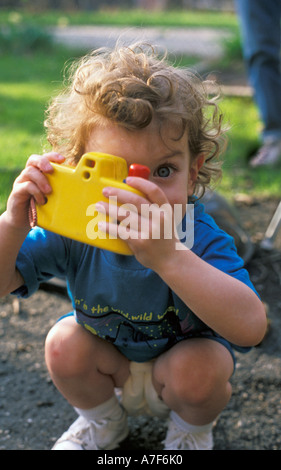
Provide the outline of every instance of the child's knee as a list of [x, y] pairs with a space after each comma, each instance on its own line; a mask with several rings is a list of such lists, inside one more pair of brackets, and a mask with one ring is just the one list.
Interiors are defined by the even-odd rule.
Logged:
[[169, 387], [171, 392], [177, 399], [180, 403], [187, 403], [192, 406], [197, 406], [205, 404], [216, 390], [218, 385], [215, 374], [212, 374], [203, 367], [193, 371], [192, 366], [187, 368], [184, 364], [181, 366], [178, 364], [171, 374], [171, 378]]
[[88, 342], [92, 339], [88, 333], [75, 322], [74, 318], [67, 318], [55, 324], [48, 334], [45, 343], [45, 353], [46, 363], [50, 373], [65, 378], [81, 374], [81, 370], [83, 370], [83, 365], [86, 361], [86, 357], [89, 351]]
[[229, 394], [229, 385], [227, 373], [222, 373], [223, 364], [216, 366], [210, 355], [198, 355], [197, 348], [189, 347], [186, 348], [183, 341], [180, 346], [161, 358], [156, 363], [154, 369], [154, 377], [157, 382], [161, 384], [161, 395], [163, 399], [173, 397], [173, 400], [183, 403], [187, 403], [192, 406], [198, 406], [203, 405], [213, 398], [216, 393], [224, 390]]

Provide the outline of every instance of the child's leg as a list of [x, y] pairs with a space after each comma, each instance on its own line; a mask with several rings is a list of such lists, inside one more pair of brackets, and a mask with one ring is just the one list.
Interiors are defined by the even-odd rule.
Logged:
[[63, 319], [54, 325], [47, 337], [45, 348], [45, 356], [48, 369], [54, 383], [65, 398], [75, 407], [83, 409], [90, 409], [99, 405], [110, 399], [114, 393], [114, 387], [121, 387], [125, 382], [129, 374], [129, 362], [112, 344], [108, 343], [84, 329], [71, 316]]
[[55, 325], [47, 336], [45, 350], [46, 362], [51, 376], [58, 389], [75, 409], [80, 416], [59, 439], [54, 445], [53, 450], [100, 450], [105, 449], [110, 450], [116, 448], [128, 433], [127, 414], [120, 405], [114, 393], [114, 387], [122, 387], [129, 374], [129, 361], [115, 349], [113, 345], [104, 341], [86, 330], [76, 323], [74, 317], [66, 317]]
[[231, 387], [229, 380], [233, 372], [233, 359], [229, 351], [221, 344], [215, 341], [201, 338], [193, 338], [179, 343], [158, 358], [155, 364], [153, 373], [154, 385], [157, 391], [169, 408], [176, 412], [183, 420], [191, 424], [200, 426], [212, 422], [224, 408], [228, 402], [231, 396]]
[[227, 348], [221, 344], [213, 340], [194, 338], [179, 343], [157, 359], [153, 373], [154, 385], [158, 393], [166, 404], [171, 410], [168, 430], [164, 444], [166, 450], [211, 450], [213, 446], [212, 430], [213, 422], [229, 401], [231, 394], [231, 387], [229, 379], [233, 371], [233, 358]]

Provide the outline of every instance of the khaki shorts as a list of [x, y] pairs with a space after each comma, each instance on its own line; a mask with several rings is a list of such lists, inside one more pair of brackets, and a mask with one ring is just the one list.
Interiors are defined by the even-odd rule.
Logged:
[[129, 415], [134, 416], [143, 415], [156, 416], [164, 419], [168, 417], [170, 410], [167, 406], [158, 396], [152, 383], [152, 369], [154, 361], [151, 361], [143, 363], [132, 362], [130, 364], [130, 375], [122, 389], [116, 389], [116, 394], [122, 405], [126, 410]]

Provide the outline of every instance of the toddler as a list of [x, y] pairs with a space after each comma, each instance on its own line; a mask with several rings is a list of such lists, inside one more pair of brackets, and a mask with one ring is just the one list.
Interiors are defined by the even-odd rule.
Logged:
[[[33, 294], [42, 282], [54, 276], [64, 277], [67, 281], [74, 310], [58, 320], [47, 336], [45, 349], [46, 363], [54, 384], [80, 416], [53, 446], [55, 450], [115, 449], [128, 434], [127, 416], [141, 414], [155, 415], [168, 420], [167, 434], [164, 443], [165, 449], [209, 449], [213, 448], [212, 425], [231, 397], [230, 379], [235, 368], [235, 350], [245, 351], [262, 340], [266, 327], [266, 318], [263, 306], [236, 251], [232, 238], [222, 231], [204, 211], [200, 196], [213, 177], [220, 176], [219, 156], [224, 133], [221, 116], [214, 99], [209, 99], [203, 82], [187, 70], [171, 66], [150, 47], [135, 45], [128, 47], [118, 45], [113, 50], [103, 49], [88, 55], [75, 64], [65, 90], [50, 104], [45, 124], [52, 151], [43, 155], [32, 155], [14, 184], [7, 206], [0, 219], [0, 294], [27, 297]], [[122, 157], [128, 164], [137, 163], [150, 167], [149, 180], [128, 176], [126, 183], [141, 192], [137, 193], [107, 186], [102, 193], [106, 198], [115, 197], [120, 205], [128, 204], [135, 209], [130, 216], [130, 236], [126, 237], [127, 229], [123, 210], [117, 213], [115, 222], [100, 224], [99, 228], [108, 234], [116, 234], [128, 244], [134, 256], [125, 256], [78, 242], [37, 227], [30, 230], [28, 212], [31, 196], [41, 206], [52, 192], [47, 176], [54, 170], [50, 162], [76, 164], [85, 152], [102, 152]], [[182, 223], [190, 223], [186, 216], [187, 202], [194, 206], [194, 242], [192, 247], [180, 246], [176, 229], [169, 238], [164, 236], [164, 223], [173, 213], [175, 205], [182, 207]], [[100, 201], [96, 207], [99, 212], [108, 213], [110, 204]], [[145, 237], [141, 230], [142, 220], [149, 229]], [[152, 237], [157, 220], [160, 237]], [[145, 215], [140, 209], [146, 205], [153, 211]]]

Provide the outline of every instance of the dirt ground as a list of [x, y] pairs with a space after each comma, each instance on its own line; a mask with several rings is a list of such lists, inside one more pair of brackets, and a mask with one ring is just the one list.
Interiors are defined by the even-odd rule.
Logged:
[[[51, 290], [41, 289], [32, 297], [26, 300], [19, 300], [10, 296], [0, 300], [0, 450], [49, 450], [55, 441], [76, 418], [75, 412], [56, 390], [49, 377], [44, 362], [44, 341], [48, 331], [59, 316], [69, 311], [71, 306], [65, 294], [52, 288]], [[262, 298], [268, 305], [269, 330], [261, 345], [252, 349], [247, 355], [237, 354], [237, 370], [232, 379], [233, 395], [227, 407], [221, 414], [214, 429], [215, 450], [266, 450], [281, 449], [281, 403], [280, 399], [281, 377], [281, 232], [274, 251], [266, 252], [259, 248], [259, 243], [278, 203], [276, 200], [258, 201], [242, 201], [238, 200], [235, 205], [242, 222], [256, 244], [256, 251], [248, 266], [252, 279]], [[139, 418], [130, 419], [130, 435], [122, 445], [122, 449], [161, 450], [161, 442], [164, 437], [166, 424], [157, 419]]]

